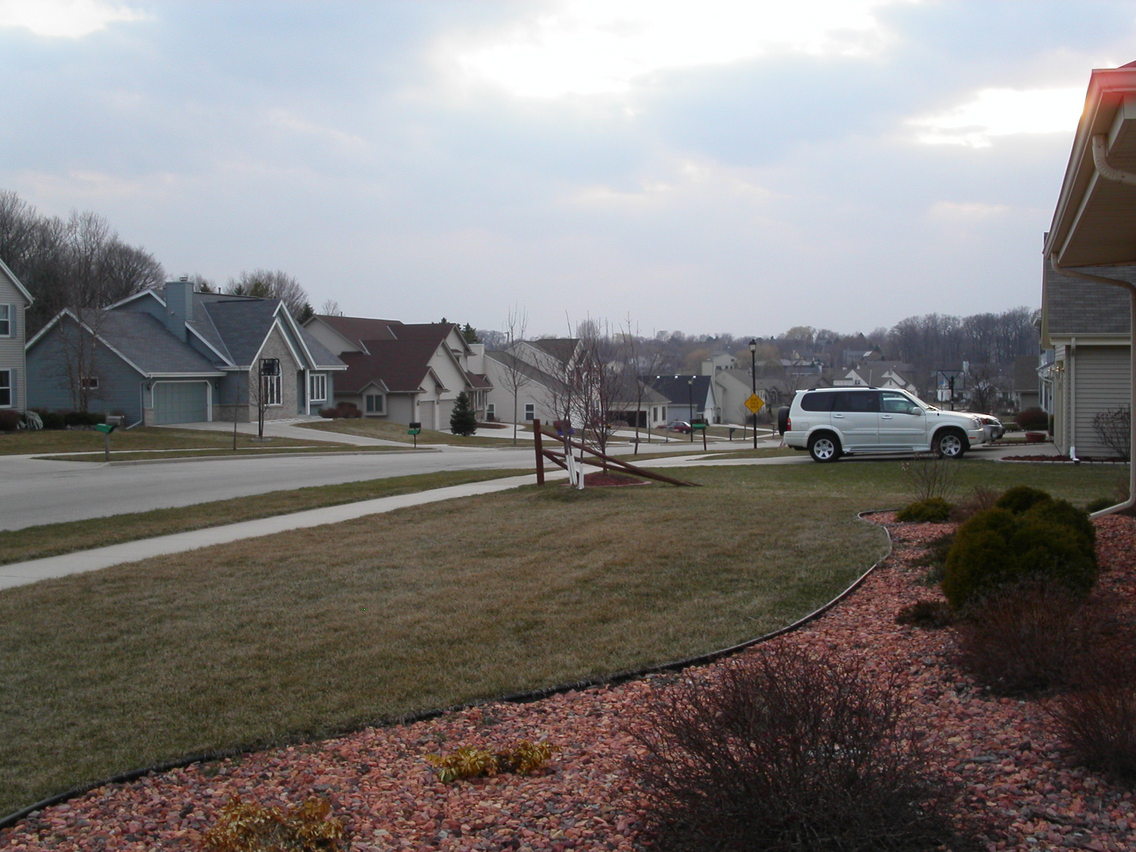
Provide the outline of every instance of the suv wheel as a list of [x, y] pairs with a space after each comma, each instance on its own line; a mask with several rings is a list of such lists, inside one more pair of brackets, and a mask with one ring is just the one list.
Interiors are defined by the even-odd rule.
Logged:
[[822, 433], [812, 436], [808, 443], [808, 451], [815, 462], [830, 462], [835, 461], [839, 458], [841, 451], [839, 443], [835, 436], [829, 433]]
[[965, 437], [954, 429], [948, 429], [941, 432], [935, 437], [934, 449], [938, 457], [952, 459], [961, 458], [966, 450], [966, 442]]

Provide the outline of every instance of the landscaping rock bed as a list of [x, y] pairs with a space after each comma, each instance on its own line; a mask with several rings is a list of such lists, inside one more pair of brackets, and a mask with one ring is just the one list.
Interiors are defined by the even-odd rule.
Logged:
[[[643, 718], [642, 708], [680, 675], [659, 675], [612, 686], [568, 692], [527, 704], [489, 704], [409, 725], [367, 729], [338, 739], [278, 749], [152, 775], [131, 783], [105, 786], [32, 815], [0, 833], [0, 850], [193, 850], [231, 796], [268, 805], [294, 805], [313, 795], [326, 799], [347, 827], [351, 850], [643, 850], [644, 803], [632, 770], [643, 749], [632, 733]], [[854, 594], [818, 620], [773, 641], [861, 655], [869, 673], [895, 677], [939, 771], [962, 787], [961, 809], [975, 818], [989, 850], [1082, 849], [1111, 852], [1136, 848], [1136, 794], [1070, 763], [1047, 715], [1047, 700], [993, 698], [957, 667], [952, 629], [923, 629], [895, 623], [898, 610], [919, 600], [940, 598], [938, 589], [924, 584], [925, 569], [914, 565], [926, 544], [949, 528], [938, 524], [898, 524], [887, 514], [875, 517], [893, 532], [895, 551]], [[499, 749], [521, 740], [549, 741], [560, 747], [547, 768], [535, 776], [504, 775], [452, 784], [440, 783], [425, 756], [469, 745]], [[1136, 615], [1136, 519], [1110, 516], [1096, 521], [1102, 576], [1098, 593], [1122, 599], [1129, 624]]]

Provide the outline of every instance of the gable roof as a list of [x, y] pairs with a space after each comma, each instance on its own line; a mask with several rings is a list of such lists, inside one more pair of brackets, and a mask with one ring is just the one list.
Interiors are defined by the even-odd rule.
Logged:
[[[288, 345], [298, 345], [301, 365], [309, 369], [344, 370], [344, 363], [294, 322], [279, 299], [193, 292], [192, 297], [192, 316], [185, 320], [186, 331], [205, 344], [214, 356], [203, 355], [184, 338], [172, 333], [166, 323], [155, 315], [154, 309], [164, 315], [167, 305], [163, 296], [151, 289], [133, 295], [99, 311], [61, 312], [26, 344], [29, 350], [65, 316], [78, 321], [102, 343], [144, 374], [197, 374], [220, 375], [225, 368], [249, 369], [275, 327], [286, 328], [294, 337]], [[146, 300], [153, 300], [157, 306], [147, 309]]]
[[[701, 403], [706, 400], [710, 389], [712, 377], [701, 375], [668, 375], [654, 377], [649, 383], [652, 388], [673, 403], [681, 405], [688, 402], [689, 397], [696, 403]], [[693, 385], [689, 382], [693, 378]]]
[[[408, 324], [393, 320], [319, 315], [318, 319], [356, 346], [358, 351], [344, 351], [337, 356], [347, 365], [347, 372], [337, 382], [337, 388], [347, 393], [361, 393], [367, 386], [380, 384], [390, 393], [415, 393], [421, 390], [431, 376], [440, 383], [440, 379], [430, 367], [429, 362], [440, 349], [448, 352], [447, 339], [458, 327], [453, 323], [428, 323]], [[455, 357], [454, 363], [470, 386], [488, 388], [490, 383], [483, 377], [465, 370]], [[458, 333], [463, 347], [468, 352], [468, 345]]]
[[29, 350], [59, 324], [68, 321], [78, 323], [104, 346], [142, 375], [217, 376], [223, 374], [214, 363], [170, 334], [162, 322], [146, 312], [82, 310], [79, 314], [66, 308], [34, 336], [27, 346]]
[[16, 289], [27, 301], [29, 305], [34, 301], [33, 297], [3, 260], [0, 258], [0, 270], [10, 281]]
[[567, 392], [567, 385], [562, 379], [544, 371], [535, 365], [507, 351], [491, 351], [486, 353], [486, 357], [502, 364], [506, 370], [515, 370], [527, 380], [535, 382], [558, 393], [563, 394]]
[[579, 347], [580, 340], [576, 338], [543, 338], [527, 342], [532, 346], [554, 358], [558, 363], [565, 364], [570, 362]]
[[350, 317], [336, 315], [318, 315], [314, 318], [323, 322], [347, 340], [366, 352], [365, 340], [393, 340], [398, 338], [392, 330], [390, 326], [403, 326], [400, 321], [370, 318]]

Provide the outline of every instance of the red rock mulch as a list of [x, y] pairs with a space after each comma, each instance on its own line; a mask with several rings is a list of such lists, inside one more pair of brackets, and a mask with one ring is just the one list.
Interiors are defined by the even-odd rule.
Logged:
[[[0, 850], [191, 850], [231, 796], [269, 805], [293, 805], [314, 794], [328, 799], [349, 830], [352, 850], [641, 850], [642, 803], [628, 766], [641, 751], [630, 731], [653, 692], [666, 689], [667, 676], [559, 695], [526, 705], [492, 704], [405, 726], [368, 729], [342, 738], [171, 771], [123, 785], [106, 786], [32, 816], [0, 834]], [[1136, 848], [1136, 800], [1134, 794], [1068, 762], [1045, 714], [1045, 702], [990, 698], [953, 665], [952, 631], [919, 629], [895, 624], [896, 611], [915, 600], [937, 597], [937, 591], [919, 583], [925, 569], [911, 566], [923, 543], [943, 531], [938, 525], [894, 524], [884, 515], [895, 536], [895, 552], [856, 593], [817, 621], [776, 641], [857, 652], [878, 672], [897, 672], [941, 770], [964, 785], [964, 807], [985, 824], [989, 850], [1051, 849], [1126, 850]], [[439, 783], [423, 756], [468, 744], [503, 749], [522, 739], [551, 741], [561, 747], [545, 774], [529, 777], [510, 776], [446, 785]], [[1136, 614], [1136, 520], [1114, 517], [1097, 521], [1103, 594], [1122, 596]]]

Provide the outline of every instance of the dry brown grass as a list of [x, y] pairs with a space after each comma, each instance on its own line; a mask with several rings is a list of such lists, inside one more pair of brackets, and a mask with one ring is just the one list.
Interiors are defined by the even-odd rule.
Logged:
[[[194, 753], [302, 739], [419, 711], [653, 664], [721, 648], [787, 623], [831, 598], [885, 551], [884, 533], [855, 519], [857, 510], [899, 505], [905, 489], [897, 464], [843, 464], [688, 471], [703, 488], [650, 486], [572, 491], [557, 485], [443, 503], [93, 572], [0, 592], [0, 815], [67, 788], [127, 770]], [[963, 469], [977, 480], [1034, 476], [1030, 468], [976, 463]], [[1056, 494], [1096, 493], [1092, 470], [1067, 471], [1070, 487], [1048, 486]]]

